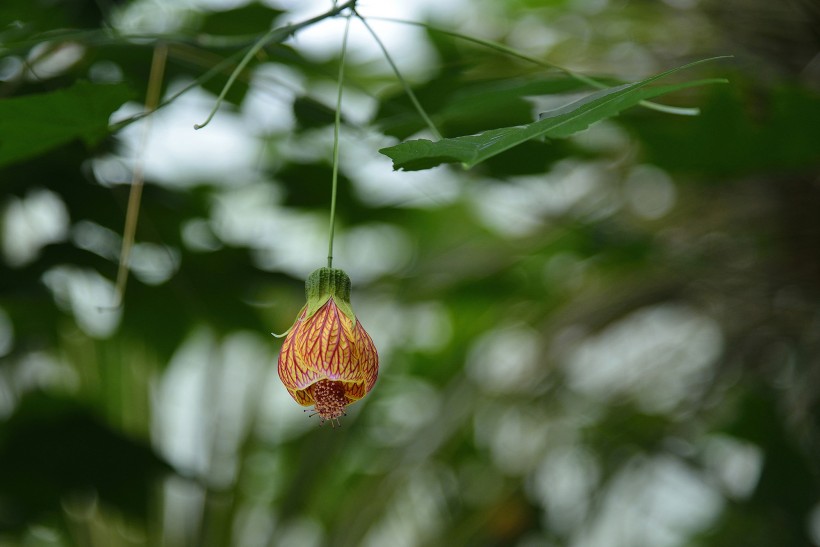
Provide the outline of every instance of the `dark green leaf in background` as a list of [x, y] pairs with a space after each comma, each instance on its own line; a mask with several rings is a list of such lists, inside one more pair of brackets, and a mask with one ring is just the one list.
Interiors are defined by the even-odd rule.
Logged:
[[744, 92], [733, 85], [711, 95], [702, 105], [702, 115], [684, 120], [642, 115], [631, 117], [625, 122], [641, 139], [648, 158], [652, 162], [678, 172], [697, 173], [717, 172], [726, 175], [740, 175], [758, 171], [770, 171], [782, 169], [805, 169], [820, 165], [820, 94], [815, 90], [803, 89], [787, 86], [777, 87], [758, 100], [767, 105], [766, 116], [755, 115], [755, 110], [760, 109], [760, 104], [749, 104], [744, 98]]
[[235, 9], [208, 13], [203, 19], [199, 31], [205, 33], [219, 35], [252, 35], [266, 32], [272, 27], [274, 22], [283, 12], [261, 4], [257, 2], [253, 2]]
[[304, 129], [311, 129], [326, 126], [334, 123], [335, 119], [335, 111], [331, 108], [320, 102], [308, 96], [295, 97], [293, 104], [293, 113], [300, 127]]
[[102, 85], [79, 81], [69, 88], [47, 93], [0, 100], [0, 166], [9, 164], [32, 157], [80, 138], [89, 146], [93, 146], [108, 134], [108, 121], [111, 114], [134, 96], [125, 85]]
[[145, 443], [129, 438], [102, 423], [93, 410], [69, 398], [34, 393], [26, 397], [11, 417], [0, 424], [0, 531], [17, 529], [45, 513], [58, 512], [65, 495], [96, 493], [105, 502], [136, 518], [146, 519], [154, 480], [171, 469]]

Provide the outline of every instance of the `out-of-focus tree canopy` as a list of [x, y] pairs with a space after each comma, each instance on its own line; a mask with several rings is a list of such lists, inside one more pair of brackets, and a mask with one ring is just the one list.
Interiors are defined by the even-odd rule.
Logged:
[[[353, 4], [381, 39], [443, 140], [430, 129], [360, 19], [351, 18], [342, 105], [335, 261], [353, 279], [353, 308], [379, 349], [381, 368], [377, 386], [333, 429], [304, 414], [278, 380], [276, 361], [281, 342], [268, 333], [286, 331], [304, 303], [304, 278], [326, 260], [337, 73], [347, 10], [333, 16], [331, 2], [4, 0], [0, 5], [0, 546], [454, 546], [800, 546], [820, 544], [820, 9], [811, 0], [664, 0], [556, 0], [412, 2], [362, 0]], [[144, 172], [145, 184], [123, 306], [117, 306], [115, 284], [133, 171]], [[492, 141], [456, 138], [550, 121], [563, 124], [490, 155], [487, 147], [520, 129], [491, 134]], [[157, 112], [141, 117], [157, 50], [168, 51]], [[263, 36], [270, 37], [237, 76], [211, 123], [197, 132], [243, 55]], [[702, 59], [727, 55], [634, 88], [617, 88]], [[697, 116], [671, 114], [638, 103], [639, 98], [701, 111]]]

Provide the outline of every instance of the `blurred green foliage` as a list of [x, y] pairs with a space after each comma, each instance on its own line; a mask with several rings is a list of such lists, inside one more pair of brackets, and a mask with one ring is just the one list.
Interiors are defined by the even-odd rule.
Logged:
[[[480, 34], [613, 85], [714, 55], [733, 54], [734, 61], [696, 66], [697, 78], [729, 78], [730, 84], [681, 90], [662, 99], [703, 111], [698, 117], [672, 116], [636, 106], [567, 139], [527, 141], [467, 170], [445, 165], [424, 173], [394, 173], [379, 149], [425, 135], [423, 122], [378, 54], [352, 53], [346, 72], [336, 263], [354, 278], [353, 307], [381, 351], [381, 375], [375, 390], [351, 409], [340, 428], [318, 427], [288, 396], [274, 372], [279, 343], [267, 333], [285, 331], [303, 304], [303, 275], [325, 262], [334, 90], [338, 50], [319, 55], [297, 39], [267, 45], [241, 75], [212, 125], [183, 139], [208, 171], [196, 171], [175, 145], [175, 128], [201, 122], [245, 49], [270, 28], [303, 19], [285, 9], [252, 2], [220, 11], [172, 3], [3, 0], [0, 17], [0, 546], [25, 545], [353, 545], [802, 546], [820, 542], [820, 134], [820, 81], [815, 63], [820, 16], [811, 3], [711, 2], [477, 2], [461, 21], [430, 12], [431, 23], [466, 34]], [[538, 114], [595, 91], [562, 74], [429, 29], [413, 35], [430, 56], [412, 71], [414, 90], [445, 138], [533, 122]], [[142, 124], [123, 124], [147, 85], [153, 47], [160, 42], [170, 47], [163, 92], [166, 99], [194, 81], [212, 94], [184, 110], [185, 93], [158, 112], [149, 137], [162, 139], [173, 171], [152, 170], [158, 154], [141, 145]], [[133, 157], [145, 157], [148, 174], [124, 307], [111, 309]], [[238, 153], [229, 144], [244, 135], [257, 146], [244, 166], [212, 163]], [[215, 153], [201, 138], [226, 132]]]

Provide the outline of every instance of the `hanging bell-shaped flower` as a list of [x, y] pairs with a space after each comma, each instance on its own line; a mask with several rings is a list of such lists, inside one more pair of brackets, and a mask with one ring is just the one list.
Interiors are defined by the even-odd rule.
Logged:
[[323, 420], [336, 420], [344, 414], [346, 406], [364, 397], [374, 386], [378, 373], [378, 354], [372, 340], [354, 314], [350, 302], [351, 280], [341, 269], [322, 268], [311, 273], [306, 282], [307, 301], [285, 339], [278, 360], [278, 372], [281, 380], [293, 398], [304, 407], [312, 405]]

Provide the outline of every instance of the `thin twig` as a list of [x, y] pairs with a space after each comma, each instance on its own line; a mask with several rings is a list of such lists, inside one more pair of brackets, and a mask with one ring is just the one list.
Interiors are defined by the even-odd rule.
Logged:
[[419, 114], [425, 122], [436, 140], [441, 140], [442, 136], [416, 97], [409, 84], [403, 77], [385, 46], [378, 36], [363, 17], [354, 9], [354, 12], [358, 19], [362, 22], [379, 46], [397, 78], [403, 87], [405, 92], [413, 104]]
[[226, 95], [232, 86], [239, 74], [259, 51], [271, 42], [281, 42], [301, 29], [333, 16], [348, 8], [354, 8], [357, 0], [350, 0], [324, 13], [297, 24], [280, 27], [269, 30], [252, 45], [230, 76], [217, 99], [213, 108], [205, 121], [201, 124], [194, 124], [194, 129], [201, 129], [208, 125], [220, 107]]
[[[371, 19], [421, 27], [431, 31], [474, 43], [532, 63], [542, 67], [559, 71], [576, 80], [598, 89], [605, 89], [609, 87], [605, 84], [587, 76], [564, 67], [529, 56], [505, 45], [500, 43], [479, 38], [440, 28], [421, 22], [385, 17], [368, 17]], [[700, 113], [700, 108], [675, 107], [644, 100], [638, 103], [643, 107], [671, 114], [694, 116]]]
[[[117, 302], [115, 307], [123, 306], [128, 275], [130, 255], [134, 243], [144, 182], [144, 156], [152, 118], [149, 118], [146, 122], [133, 172], [124, 228], [122, 245], [116, 283]], [[149, 114], [155, 111], [159, 102], [161, 88], [167, 57], [168, 47], [163, 43], [159, 43], [155, 48], [152, 61], [145, 104], [145, 112]]]
[[109, 126], [109, 132], [114, 133], [120, 130], [130, 124], [150, 115], [154, 112], [163, 108], [171, 103], [189, 90], [206, 82], [228, 67], [233, 65], [240, 56], [242, 52], [238, 52], [222, 60], [207, 71], [166, 99], [157, 105], [155, 109], [151, 111], [143, 111], [117, 122]]

